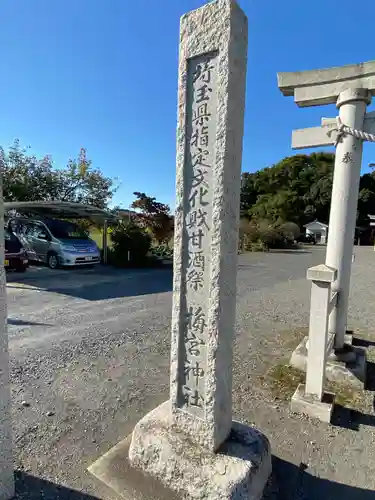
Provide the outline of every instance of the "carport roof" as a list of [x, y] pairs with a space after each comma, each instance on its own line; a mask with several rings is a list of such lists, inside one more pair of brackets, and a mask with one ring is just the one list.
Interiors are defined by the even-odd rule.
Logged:
[[111, 213], [93, 206], [70, 202], [50, 201], [44, 201], [34, 202], [4, 202], [4, 209], [6, 212], [10, 210], [16, 210], [21, 213], [32, 213], [40, 216], [47, 217], [92, 219], [97, 221], [112, 220], [118, 220], [118, 217]]

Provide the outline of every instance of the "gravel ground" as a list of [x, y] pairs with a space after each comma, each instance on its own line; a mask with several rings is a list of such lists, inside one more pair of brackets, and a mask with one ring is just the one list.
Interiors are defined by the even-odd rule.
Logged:
[[[116, 496], [86, 472], [87, 467], [129, 433], [141, 416], [168, 398], [171, 300], [171, 272], [167, 270], [127, 272], [102, 270], [56, 271], [37, 269], [22, 275], [10, 274], [8, 278], [8, 301], [15, 450], [18, 498], [30, 499], [119, 500]], [[236, 419], [255, 425], [267, 435], [271, 442], [274, 458], [275, 486], [279, 492], [269, 497], [287, 500], [344, 499], [366, 500], [375, 497], [375, 440], [372, 428], [375, 424], [371, 392], [367, 392], [366, 407], [360, 412], [343, 413], [333, 426], [291, 415], [286, 401], [276, 399], [266, 381], [270, 367], [287, 360], [297, 341], [295, 333], [307, 327], [310, 289], [305, 277], [307, 267], [324, 262], [325, 248], [314, 247], [302, 252], [283, 252], [242, 255], [239, 260], [237, 314], [234, 368], [234, 414]], [[371, 248], [361, 247], [356, 250], [353, 271], [349, 326], [371, 341], [372, 308], [375, 292], [375, 254]]]

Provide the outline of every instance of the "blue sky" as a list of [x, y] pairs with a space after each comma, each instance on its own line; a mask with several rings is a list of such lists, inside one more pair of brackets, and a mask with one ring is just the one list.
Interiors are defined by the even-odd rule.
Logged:
[[[120, 187], [113, 201], [125, 207], [133, 200], [132, 191], [143, 191], [174, 207], [175, 157], [175, 141], [179, 20], [181, 14], [205, 4], [202, 0], [2, 0], [0, 7], [1, 26], [0, 41], [1, 78], [0, 83], [0, 144], [7, 147], [16, 137], [36, 155], [51, 154], [57, 167], [64, 165], [70, 157], [77, 156], [81, 147], [87, 148], [88, 156], [106, 175], [119, 178]], [[290, 148], [292, 129], [319, 125], [321, 116], [336, 116], [335, 106], [299, 109], [290, 98], [284, 98], [277, 88], [276, 72], [281, 71], [295, 71], [368, 61], [374, 58], [374, 47], [372, 21], [373, 0], [362, 0], [358, 10], [352, 0], [316, 0], [312, 2], [267, 0], [240, 0], [240, 4], [249, 18], [249, 47], [243, 166], [243, 171], [253, 171], [275, 163], [283, 157], [294, 153]], [[375, 161], [375, 147], [367, 143], [364, 152], [364, 171], [369, 161]]]

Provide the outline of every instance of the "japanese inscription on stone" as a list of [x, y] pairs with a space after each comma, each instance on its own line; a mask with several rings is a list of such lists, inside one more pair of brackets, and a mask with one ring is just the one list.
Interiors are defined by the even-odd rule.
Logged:
[[184, 181], [186, 188], [186, 196], [184, 206], [184, 237], [183, 278], [185, 297], [183, 312], [184, 322], [181, 332], [184, 337], [180, 344], [183, 351], [180, 357], [179, 376], [179, 408], [204, 419], [205, 399], [206, 348], [208, 337], [208, 325], [207, 320], [210, 277], [210, 260], [212, 209], [212, 189], [213, 167], [215, 159], [217, 53], [211, 53], [188, 60], [188, 67], [186, 125], [186, 147], [184, 171]]

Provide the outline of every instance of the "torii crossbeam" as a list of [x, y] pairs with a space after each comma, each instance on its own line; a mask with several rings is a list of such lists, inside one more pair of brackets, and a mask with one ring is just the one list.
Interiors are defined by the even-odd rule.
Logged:
[[339, 95], [347, 89], [367, 89], [373, 97], [375, 94], [375, 61], [368, 62], [325, 69], [296, 72], [284, 72], [278, 73], [278, 85], [284, 96], [293, 96], [297, 105], [301, 107], [317, 106], [331, 104], [335, 104]]
[[[322, 118], [320, 127], [314, 127], [302, 129], [299, 129], [292, 131], [292, 149], [304, 149], [314, 147], [332, 146], [336, 144], [338, 136], [337, 123], [337, 119], [333, 118]], [[368, 134], [375, 135], [375, 112], [365, 114], [363, 132]]]
[[278, 73], [278, 85], [284, 96], [293, 96], [298, 107], [316, 106], [336, 103], [339, 113], [339, 119], [323, 118], [321, 126], [293, 131], [292, 148], [297, 149], [336, 145], [336, 153], [329, 225], [329, 235], [326, 256], [326, 265], [337, 270], [337, 279], [333, 285], [333, 292], [339, 292], [339, 300], [329, 319], [329, 333], [335, 334], [335, 347], [338, 351], [344, 347], [347, 319], [350, 278], [361, 166], [362, 160], [363, 140], [375, 140], [375, 113], [366, 113], [366, 108], [375, 92], [375, 60], [365, 63], [310, 71], [283, 73]]

